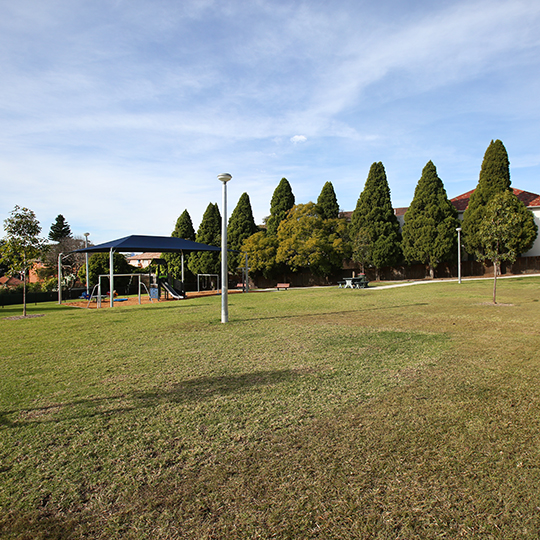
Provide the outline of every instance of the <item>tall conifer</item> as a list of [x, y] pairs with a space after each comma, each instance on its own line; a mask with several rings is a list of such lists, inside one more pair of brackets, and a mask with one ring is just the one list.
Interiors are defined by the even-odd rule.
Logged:
[[334, 188], [331, 182], [329, 181], [325, 183], [317, 200], [316, 210], [322, 219], [334, 219], [338, 218], [339, 212], [339, 207]]
[[55, 221], [51, 226], [50, 231], [48, 237], [50, 241], [59, 242], [66, 238], [71, 238], [72, 234], [70, 227], [63, 215], [59, 214]]
[[457, 218], [457, 211], [448, 198], [443, 184], [437, 173], [435, 166], [430, 160], [424, 168], [420, 179], [416, 187], [413, 201], [405, 214], [403, 230], [403, 252], [406, 259], [409, 263], [419, 263], [428, 264], [431, 278], [435, 277], [433, 272], [439, 263], [451, 261], [455, 258], [457, 251], [457, 236], [456, 229], [459, 225]]
[[[186, 240], [195, 241], [195, 232], [191, 218], [189, 213], [186, 208], [177, 220], [175, 228], [171, 234], [172, 237], [182, 238]], [[182, 258], [181, 254], [175, 253], [163, 253], [162, 258], [167, 261], [168, 271], [178, 279], [181, 279], [182, 273]], [[184, 277], [187, 281], [190, 278], [189, 263], [190, 254], [184, 254]]]
[[464, 214], [462, 226], [463, 232], [463, 240], [466, 251], [471, 254], [482, 250], [482, 243], [478, 234], [480, 225], [484, 217], [486, 206], [493, 196], [504, 191], [511, 190], [511, 186], [508, 155], [503, 143], [499, 140], [492, 140], [485, 153], [477, 186], [470, 198], [468, 207]]
[[[221, 215], [217, 203], [209, 203], [197, 232], [196, 241], [202, 243], [213, 246], [219, 247], [221, 242]], [[220, 252], [194, 252], [190, 255], [189, 268], [193, 274], [220, 274]]]
[[287, 213], [295, 204], [295, 198], [290, 185], [286, 178], [282, 178], [275, 190], [271, 201], [270, 212], [270, 216], [267, 222], [267, 233], [271, 235], [277, 235], [278, 226], [282, 220], [286, 217]]
[[[243, 193], [238, 202], [230, 217], [227, 229], [227, 238], [228, 248], [234, 250], [241, 251], [243, 242], [249, 237], [259, 230], [255, 223], [249, 196], [247, 193]], [[236, 273], [238, 268], [245, 265], [245, 255], [242, 253], [230, 253], [228, 256], [228, 265], [231, 272]]]
[[393, 266], [401, 260], [401, 250], [400, 246], [401, 238], [398, 221], [392, 206], [389, 187], [384, 167], [380, 161], [372, 164], [365, 186], [357, 202], [356, 208], [353, 212], [350, 229], [353, 251], [353, 260], [360, 262], [363, 266], [374, 267], [377, 271], [377, 278], [381, 268], [385, 266]]

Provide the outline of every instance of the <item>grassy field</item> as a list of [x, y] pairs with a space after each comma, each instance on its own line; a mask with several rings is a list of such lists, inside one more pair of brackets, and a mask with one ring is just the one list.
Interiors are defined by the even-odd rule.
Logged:
[[492, 281], [449, 282], [379, 290], [310, 289], [230, 295], [230, 324], [220, 324], [220, 297], [210, 297], [153, 305], [86, 310], [48, 304], [29, 307], [29, 313], [45, 316], [20, 320], [4, 319], [21, 313], [20, 305], [2, 309], [0, 327], [0, 539], [233, 539], [237, 538], [322, 539], [430, 539], [434, 538], [537, 539], [540, 535], [540, 277], [499, 280], [497, 305], [490, 304]]

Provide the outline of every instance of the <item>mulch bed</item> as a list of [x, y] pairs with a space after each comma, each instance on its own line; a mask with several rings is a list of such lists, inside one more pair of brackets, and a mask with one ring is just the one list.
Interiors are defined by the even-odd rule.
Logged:
[[[62, 305], [69, 307], [74, 307], [94, 309], [97, 309], [97, 302], [93, 301], [89, 304], [87, 300], [69, 300], [62, 303]], [[141, 305], [157, 305], [164, 302], [170, 302], [179, 301], [172, 298], [167, 299], [164, 297], [160, 298], [159, 302], [155, 300], [151, 301], [148, 295], [141, 295]], [[187, 295], [188, 299], [207, 296], [215, 296], [220, 293], [217, 291], [202, 291], [198, 292], [188, 292]], [[117, 301], [115, 305], [119, 306], [134, 305], [139, 305], [138, 296], [131, 296], [124, 300], [119, 302]], [[110, 303], [109, 298], [101, 301], [101, 308], [106, 308], [110, 307]], [[240, 293], [243, 291], [229, 290], [227, 294], [235, 294]], [[123, 298], [120, 295], [117, 300]]]
[[29, 315], [23, 316], [25, 315], [16, 316], [4, 317], [5, 320], [18, 320], [31, 318], [42, 317], [45, 315], [43, 314], [31, 314], [33, 315]]

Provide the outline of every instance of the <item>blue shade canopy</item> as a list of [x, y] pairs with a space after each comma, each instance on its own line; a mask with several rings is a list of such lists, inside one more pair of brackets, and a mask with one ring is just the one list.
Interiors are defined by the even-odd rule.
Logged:
[[205, 251], [221, 251], [221, 248], [174, 237], [151, 236], [139, 235], [132, 235], [115, 240], [86, 248], [79, 249], [74, 252], [79, 253], [87, 253], [108, 252], [112, 249], [116, 252], [182, 252]]

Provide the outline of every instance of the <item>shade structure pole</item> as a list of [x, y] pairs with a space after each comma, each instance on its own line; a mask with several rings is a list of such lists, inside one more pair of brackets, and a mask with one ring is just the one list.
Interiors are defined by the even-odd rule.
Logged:
[[62, 290], [61, 283], [62, 279], [61, 266], [61, 261], [63, 253], [58, 254], [58, 304], [62, 304]]
[[224, 173], [217, 176], [222, 183], [222, 220], [221, 243], [221, 323], [228, 323], [228, 279], [227, 256], [227, 182], [231, 180], [232, 176], [228, 173]]
[[[89, 256], [87, 251], [85, 254], [85, 260], [86, 280], [86, 291], [88, 297], [89, 295]], [[85, 240], [85, 249], [89, 248], [88, 247], [88, 237], [90, 233], [86, 232], [85, 234], [84, 232]]]
[[109, 260], [110, 269], [109, 267], [110, 273], [109, 279], [110, 281], [110, 308], [114, 307], [114, 267], [113, 260], [114, 262], [113, 253], [113, 248], [111, 248], [110, 251], [110, 262]]
[[182, 283], [184, 286], [184, 253], [182, 250], [181, 255], [182, 274]]

